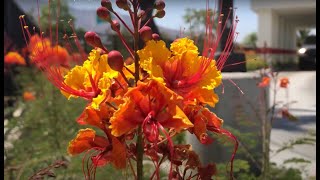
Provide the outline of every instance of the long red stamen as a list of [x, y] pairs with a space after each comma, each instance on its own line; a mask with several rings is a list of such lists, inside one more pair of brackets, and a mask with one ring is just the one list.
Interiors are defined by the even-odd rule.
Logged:
[[24, 30], [24, 29], [23, 25], [22, 20], [24, 17], [24, 15], [20, 15], [19, 17], [21, 28], [24, 38], [26, 45], [27, 47], [28, 45], [28, 44]]
[[58, 28], [59, 24], [58, 21], [59, 23], [60, 9], [60, 0], [58, 0], [58, 7], [57, 12], [58, 10], [56, 18], [56, 45], [58, 45]]
[[[165, 135], [168, 141], [168, 144], [170, 152], [170, 157], [173, 158], [174, 154], [173, 150], [174, 150], [173, 142], [170, 136], [166, 131], [162, 125], [158, 122], [156, 122], [158, 127]], [[170, 162], [170, 167], [169, 176], [169, 180], [173, 179], [172, 178], [172, 162]]]
[[230, 162], [230, 178], [233, 178], [233, 163], [238, 147], [239, 143], [237, 139], [231, 132], [221, 128], [212, 127], [208, 127], [207, 125], [207, 129], [211, 131], [216, 133], [225, 135], [229, 138], [234, 142], [234, 148], [229, 164]]
[[72, 20], [69, 20], [68, 23], [73, 33], [72, 32], [72, 36], [69, 36], [75, 39], [74, 40], [74, 41], [79, 51], [82, 55], [85, 55], [86, 54], [79, 40], [74, 27], [72, 23]]

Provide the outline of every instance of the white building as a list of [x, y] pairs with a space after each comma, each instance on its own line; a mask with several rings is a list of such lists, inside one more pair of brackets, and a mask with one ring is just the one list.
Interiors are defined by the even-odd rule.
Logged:
[[[252, 10], [256, 12], [258, 17], [258, 30], [257, 35], [258, 39], [257, 46], [259, 47], [263, 47], [265, 42], [268, 47], [274, 48], [289, 49], [293, 50], [296, 49], [296, 30], [303, 28], [316, 28], [316, 0], [267, 0], [269, 1], [261, 0], [251, 0], [251, 6]], [[286, 58], [282, 54], [281, 59]]]

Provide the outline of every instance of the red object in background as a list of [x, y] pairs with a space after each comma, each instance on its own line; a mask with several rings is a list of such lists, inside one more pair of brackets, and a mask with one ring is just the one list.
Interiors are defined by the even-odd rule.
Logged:
[[19, 53], [15, 52], [9, 52], [9, 53], [5, 55], [4, 59], [4, 63], [10, 65], [26, 65], [26, 61], [25, 60]]
[[287, 87], [289, 83], [289, 79], [285, 77], [283, 78], [281, 78], [280, 81], [280, 87], [284, 88], [288, 88]]
[[266, 76], [264, 77], [263, 77], [261, 81], [258, 85], [258, 87], [265, 87], [269, 86], [270, 82], [270, 78]]
[[23, 93], [23, 99], [26, 101], [32, 101], [36, 99], [34, 95], [33, 94], [33, 93], [27, 91]]

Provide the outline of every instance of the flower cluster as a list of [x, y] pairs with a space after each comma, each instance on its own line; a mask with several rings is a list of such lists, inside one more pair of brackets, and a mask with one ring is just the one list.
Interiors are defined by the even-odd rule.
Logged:
[[[221, 37], [220, 32], [214, 37], [212, 28], [213, 19], [208, 14], [207, 21], [205, 46], [202, 54], [200, 54], [197, 47], [191, 39], [186, 37], [177, 39], [168, 48], [163, 40], [146, 24], [141, 24], [141, 20], [147, 13], [142, 10], [138, 11], [139, 7], [139, 0], [117, 0], [115, 5], [129, 13], [132, 20], [133, 30], [126, 25], [118, 14], [113, 10], [111, 1], [101, 0], [101, 6], [97, 10], [97, 15], [102, 19], [110, 23], [111, 27], [118, 35], [133, 61], [125, 61], [123, 55], [117, 50], [110, 51], [104, 47], [98, 34], [90, 31], [85, 34], [85, 40], [93, 48], [84, 62], [71, 68], [68, 63], [69, 54], [64, 48], [53, 44], [47, 39], [37, 36], [31, 37], [28, 44], [31, 51], [31, 59], [42, 69], [49, 79], [61, 92], [67, 98], [83, 98], [89, 102], [77, 120], [79, 124], [92, 127], [79, 130], [78, 135], [69, 143], [68, 154], [73, 155], [85, 153], [84, 160], [90, 152], [90, 160], [87, 160], [87, 169], [83, 168], [86, 179], [94, 177], [96, 167], [112, 164], [116, 168], [121, 169], [131, 165], [131, 160], [136, 161], [138, 167], [141, 160], [141, 154], [152, 161], [155, 166], [155, 170], [151, 178], [155, 177], [159, 179], [159, 170], [160, 166], [166, 158], [171, 162], [169, 175], [169, 179], [187, 178], [186, 171], [190, 169], [199, 171], [193, 176], [203, 179], [210, 178], [216, 172], [214, 164], [202, 165], [199, 158], [189, 145], [174, 144], [172, 137], [184, 131], [188, 131], [196, 136], [202, 144], [211, 144], [213, 140], [209, 133], [223, 134], [235, 141], [235, 151], [237, 147], [236, 138], [229, 132], [222, 128], [223, 120], [208, 109], [206, 105], [213, 107], [220, 100], [214, 91], [221, 83], [222, 78], [221, 69], [228, 56], [222, 56], [216, 61], [213, 56]], [[134, 50], [127, 42], [120, 30], [120, 22], [111, 19], [111, 14], [115, 15], [134, 38]], [[162, 18], [165, 14], [165, 3], [160, 0], [153, 5], [157, 13], [150, 18]], [[138, 50], [137, 45], [139, 38], [144, 41], [144, 47]], [[234, 29], [229, 33], [230, 39], [234, 38]], [[234, 155], [231, 159], [231, 174], [232, 166]], [[139, 172], [133, 174], [139, 178]], [[216, 29], [224, 29], [220, 27]]]

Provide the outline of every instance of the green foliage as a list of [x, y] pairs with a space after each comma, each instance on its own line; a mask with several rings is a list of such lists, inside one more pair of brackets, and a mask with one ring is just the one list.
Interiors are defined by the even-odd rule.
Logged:
[[256, 47], [257, 37], [257, 33], [255, 32], [253, 32], [247, 35], [246, 36], [243, 40], [242, 43], [243, 45], [255, 48]]
[[[192, 9], [188, 8], [185, 10], [185, 14], [183, 17], [186, 24], [190, 25], [190, 28], [189, 28], [191, 32], [204, 32], [204, 30], [206, 22], [206, 17], [207, 13], [205, 9], [201, 9], [197, 10], [198, 9]], [[212, 13], [210, 13], [211, 17], [213, 15], [213, 11], [209, 11]]]
[[304, 144], [315, 145], [316, 141], [316, 139], [315, 138], [307, 137], [302, 137], [300, 138], [291, 140], [287, 143], [284, 144], [283, 147], [280, 148], [275, 152], [278, 153], [282, 151], [293, 148], [296, 145], [302, 145]]
[[302, 180], [301, 173], [298, 169], [288, 168], [290, 169], [288, 169], [284, 167], [278, 167], [274, 165], [272, 165], [271, 168], [269, 177], [274, 179], [281, 180], [289, 180], [287, 179], [294, 180]]
[[266, 62], [267, 61], [265, 61], [260, 57], [256, 55], [248, 55], [250, 54], [246, 55], [246, 59], [247, 59], [246, 65], [247, 71], [252, 71], [257, 70], [262, 68], [266, 68], [268, 66]]
[[284, 164], [289, 163], [311, 163], [311, 161], [303, 159], [304, 158], [290, 158], [292, 159], [288, 159], [284, 161]]

